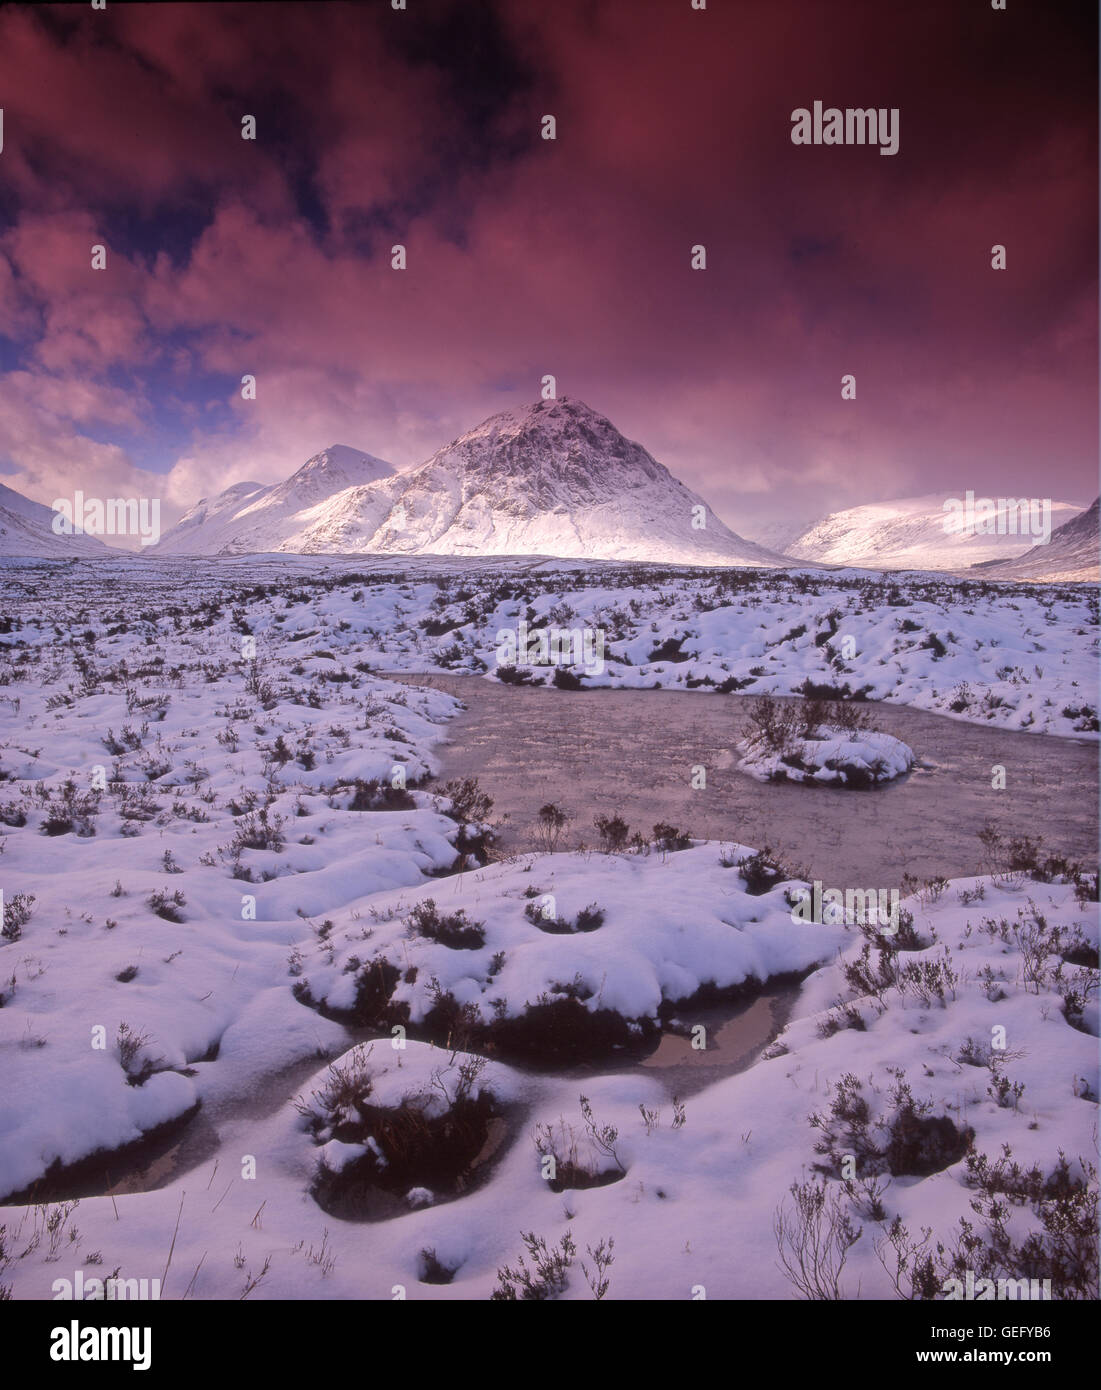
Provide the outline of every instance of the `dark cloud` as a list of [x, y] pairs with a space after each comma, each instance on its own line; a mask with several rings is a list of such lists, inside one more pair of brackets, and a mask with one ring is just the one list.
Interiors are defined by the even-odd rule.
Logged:
[[[535, 398], [543, 373], [599, 409], [710, 498], [732, 524], [799, 505], [799, 513], [935, 489], [1030, 490], [1086, 502], [1096, 489], [1097, 18], [1093, 6], [884, 5], [876, 0], [744, 0], [698, 12], [671, 0], [451, 3], [417, 0], [403, 13], [382, 5], [140, 5], [0, 11], [5, 131], [0, 198], [0, 359], [8, 369], [0, 415], [0, 459], [56, 496], [49, 467], [172, 470], [164, 488], [177, 504], [243, 477], [285, 475], [309, 453], [339, 439], [401, 462], [415, 461], [492, 411]], [[792, 145], [790, 112], [817, 99], [841, 106], [899, 108], [900, 152]], [[101, 382], [121, 432], [88, 434], [88, 393]], [[111, 271], [98, 279], [87, 267], [91, 239], [111, 246]], [[236, 399], [244, 371], [261, 382], [254, 407]], [[407, 245], [409, 270], [390, 271], [390, 247]], [[990, 270], [992, 244], [1008, 246], [1008, 271]], [[707, 245], [708, 270], [690, 270], [689, 247]], [[857, 401], [840, 401], [842, 373], [857, 375]], [[257, 116], [259, 140], [239, 139], [243, 114]], [[555, 114], [559, 139], [541, 140], [540, 119]]]

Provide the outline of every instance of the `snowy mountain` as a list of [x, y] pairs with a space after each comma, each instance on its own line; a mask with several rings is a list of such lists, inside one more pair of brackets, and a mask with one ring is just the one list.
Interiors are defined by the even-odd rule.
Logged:
[[[698, 564], [777, 565], [784, 558], [732, 533], [701, 500], [635, 442], [627, 441], [607, 419], [579, 401], [564, 397], [493, 416], [412, 470], [333, 493], [308, 511], [297, 511], [291, 527], [276, 542], [270, 531], [245, 526], [252, 515], [268, 511], [274, 492], [233, 515], [234, 539], [219, 532], [217, 551], [274, 548], [310, 553], [359, 552], [418, 554], [538, 555]], [[165, 541], [177, 545], [174, 532]]]
[[99, 538], [87, 534], [56, 535], [51, 529], [55, 513], [51, 508], [28, 498], [0, 483], [0, 558], [22, 556], [54, 558], [106, 556], [112, 552]]
[[[969, 534], [965, 531], [951, 533], [946, 527], [945, 495], [933, 495], [860, 506], [833, 513], [812, 526], [786, 547], [786, 553], [794, 558], [850, 566], [884, 569], [965, 569], [979, 563], [1008, 560], [1027, 551], [1034, 541], [1030, 534]], [[1066, 502], [1051, 502], [1051, 525], [1053, 530], [1078, 515], [1082, 509]]]
[[191, 507], [153, 549], [155, 553], [179, 554], [194, 553], [217, 553], [232, 537], [235, 531], [234, 521], [237, 515], [265, 495], [273, 491], [273, 487], [251, 482], [243, 482], [234, 485], [211, 499], [204, 498]]
[[251, 482], [239, 482], [211, 499], [200, 499], [151, 551], [157, 554], [230, 554], [303, 549], [298, 542], [304, 530], [313, 525], [315, 510], [336, 495], [392, 476], [392, 465], [369, 454], [343, 445], [333, 445], [310, 459], [283, 483], [267, 486]]
[[1019, 557], [991, 566], [982, 566], [984, 577], [1012, 579], [1031, 579], [1051, 581], [1097, 581], [1101, 578], [1099, 518], [1099, 498], [1089, 508], [1054, 530], [1047, 545], [1036, 544]]

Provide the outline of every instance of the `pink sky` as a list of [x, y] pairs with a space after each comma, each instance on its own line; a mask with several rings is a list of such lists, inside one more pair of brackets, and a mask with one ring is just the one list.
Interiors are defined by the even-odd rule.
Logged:
[[[1087, 504], [1097, 492], [1097, 251], [1096, 22], [1086, 5], [1038, 15], [1035, 8], [757, 0], [693, 11], [687, 0], [470, 6], [411, 0], [410, 10], [321, 4], [68, 6], [0, 11], [0, 218], [0, 480], [44, 502], [72, 493], [161, 496], [166, 522], [197, 498], [245, 478], [275, 482], [329, 443], [348, 443], [402, 465], [415, 463], [495, 411], [537, 398], [543, 373], [605, 415], [709, 500], [735, 531], [879, 499], [930, 493], [1043, 495]], [[814, 103], [899, 108], [899, 152], [791, 145], [791, 111]], [[92, 244], [108, 246], [108, 270], [90, 270]], [[239, 399], [242, 374], [257, 375], [257, 401]], [[407, 245], [408, 270], [390, 269], [392, 243]], [[239, 138], [243, 114], [257, 115], [257, 142]], [[1008, 270], [990, 269], [992, 244], [1007, 245]], [[689, 269], [690, 247], [707, 246], [707, 271]], [[543, 114], [556, 115], [558, 139], [538, 138]], [[857, 400], [841, 400], [842, 374], [856, 375]]]

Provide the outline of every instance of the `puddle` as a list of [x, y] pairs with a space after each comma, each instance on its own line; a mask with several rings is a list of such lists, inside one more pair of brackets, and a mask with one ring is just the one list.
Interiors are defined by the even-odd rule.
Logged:
[[[178, 1156], [186, 1143], [209, 1156], [217, 1149], [218, 1137], [198, 1106], [194, 1106], [190, 1111], [155, 1128], [136, 1141], [108, 1152], [99, 1152], [64, 1166], [57, 1164], [28, 1188], [3, 1198], [4, 1205], [30, 1205], [147, 1190], [164, 1185], [179, 1172]], [[201, 1155], [195, 1157], [187, 1166], [201, 1161]]]
[[[97, 1196], [115, 1196], [159, 1189], [216, 1158], [224, 1150], [248, 1149], [247, 1131], [251, 1122], [267, 1117], [301, 1093], [306, 1082], [324, 1065], [324, 1059], [311, 1057], [262, 1079], [243, 1100], [203, 1107], [122, 1151], [94, 1156], [38, 1182], [32, 1191], [18, 1195], [18, 1203], [52, 1202]], [[756, 997], [723, 1003], [682, 1006], [663, 1028], [658, 1046], [644, 1055], [612, 1056], [601, 1061], [552, 1068], [511, 1061], [512, 1069], [533, 1077], [584, 1080], [595, 1076], [640, 1071], [662, 1078], [671, 1097], [686, 1098], [725, 1077], [746, 1070], [784, 1028], [800, 991], [800, 982], [768, 983]], [[513, 1107], [489, 1121], [485, 1143], [454, 1192], [439, 1194], [437, 1205], [457, 1197], [486, 1181], [499, 1158], [524, 1127], [523, 1107]], [[404, 1196], [375, 1187], [344, 1203], [331, 1203], [327, 1209], [339, 1219], [369, 1223], [396, 1218], [411, 1210]], [[346, 1046], [389, 1040], [389, 1034], [349, 1028]], [[705, 1048], [692, 1047], [692, 1026], [703, 1025]], [[220, 1186], [212, 1173], [213, 1191]]]
[[[618, 1058], [553, 1070], [556, 1078], [581, 1080], [595, 1076], [639, 1071], [661, 1078], [671, 1096], [685, 1098], [727, 1077], [749, 1069], [787, 1024], [800, 991], [802, 982], [765, 983], [760, 994], [734, 1002], [682, 1006], [663, 1028], [658, 1045], [643, 1056]], [[705, 1046], [693, 1046], [693, 1027], [703, 1025], [703, 1034], [694, 1034]]]
[[[727, 1011], [713, 1009], [681, 1017], [678, 1021], [688, 1033], [665, 1031], [657, 1050], [641, 1064], [645, 1069], [658, 1071], [673, 1081], [688, 1071], [707, 1073], [717, 1071], [725, 1075], [745, 1070], [783, 1029], [799, 992], [799, 986], [790, 986], [783, 990], [765, 993], [746, 1005], [732, 1018]], [[691, 1078], [697, 1089], [716, 1079], [711, 1074]], [[693, 1045], [692, 1030], [701, 1024], [705, 1031], [696, 1035], [706, 1046]]]
[[[204, 1163], [212, 1162], [226, 1145], [234, 1142], [236, 1131], [242, 1131], [243, 1152], [250, 1151], [244, 1134], [252, 1121], [269, 1116], [298, 1094], [304, 1082], [324, 1065], [324, 1058], [309, 1057], [259, 1080], [245, 1097], [204, 1104], [125, 1147], [93, 1155], [43, 1177], [24, 1193], [5, 1199], [5, 1205], [54, 1202], [97, 1196], [116, 1196], [163, 1188]], [[198, 1065], [218, 1066], [217, 1062]]]

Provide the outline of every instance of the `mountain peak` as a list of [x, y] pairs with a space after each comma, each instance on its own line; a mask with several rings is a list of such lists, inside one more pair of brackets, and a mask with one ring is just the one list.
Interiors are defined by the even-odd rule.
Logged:
[[279, 549], [303, 553], [334, 552], [493, 555], [541, 555], [679, 563], [771, 565], [784, 561], [729, 530], [704, 503], [639, 444], [625, 438], [607, 418], [575, 396], [563, 396], [511, 408], [489, 417], [415, 467], [396, 474], [390, 465], [338, 444], [314, 456], [287, 481], [247, 505], [210, 540], [216, 553]]
[[[382, 552], [472, 554], [529, 554], [705, 564], [773, 564], [779, 558], [732, 533], [703, 503], [639, 444], [624, 437], [607, 418], [576, 397], [562, 396], [498, 412], [438, 451], [422, 465], [401, 476], [400, 502], [371, 536], [365, 548]], [[335, 534], [325, 529], [326, 543]]]
[[523, 406], [504, 410], [488, 418], [476, 429], [481, 429], [493, 423], [510, 421], [520, 425], [543, 427], [553, 424], [562, 424], [568, 421], [584, 421], [597, 422], [611, 429], [615, 428], [608, 419], [579, 398], [564, 395], [556, 398], [541, 399]]
[[342, 486], [360, 485], [391, 474], [395, 471], [388, 462], [347, 445], [333, 444], [310, 458], [287, 480], [289, 484], [296, 479], [321, 476], [334, 479]]
[[540, 481], [539, 488], [544, 494], [562, 485], [572, 487], [591, 485], [610, 498], [618, 489], [636, 487], [672, 476], [640, 445], [625, 438], [607, 418], [576, 397], [564, 396], [498, 412], [439, 451], [425, 466], [438, 462], [467, 476], [478, 475], [485, 477], [515, 476]]
[[313, 456], [285, 481], [277, 486], [260, 503], [270, 517], [278, 510], [286, 516], [309, 508], [346, 489], [370, 484], [393, 475], [395, 470], [390, 463], [349, 446], [336, 444]]
[[300, 519], [338, 494], [387, 479], [395, 474], [392, 465], [363, 451], [341, 444], [333, 444], [310, 458], [289, 477], [277, 485], [237, 483], [216, 496], [199, 502], [162, 538], [157, 550], [164, 554], [264, 552], [292, 544], [308, 522]]

